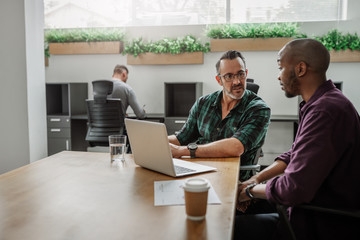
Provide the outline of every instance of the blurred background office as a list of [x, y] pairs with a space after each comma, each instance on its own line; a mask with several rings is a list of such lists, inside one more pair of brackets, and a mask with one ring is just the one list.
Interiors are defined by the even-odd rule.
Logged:
[[[0, 148], [0, 174], [47, 156], [47, 142], [45, 88], [45, 83], [64, 83], [79, 82], [88, 84], [88, 96], [92, 95], [91, 81], [106, 78], [116, 64], [126, 64], [131, 73], [129, 83], [136, 93], [138, 101], [141, 106], [146, 104], [146, 113], [164, 113], [164, 82], [202, 82], [203, 95], [219, 89], [215, 76], [215, 64], [222, 52], [211, 52], [204, 54], [204, 64], [180, 65], [127, 65], [127, 57], [119, 54], [75, 55], [52, 55], [49, 59], [49, 67], [44, 67], [44, 29], [55, 28], [108, 27], [122, 27], [128, 39], [141, 37], [145, 40], [154, 41], [167, 37], [176, 38], [190, 34], [204, 41], [209, 41], [203, 30], [210, 24], [257, 22], [284, 22], [295, 21], [300, 23], [300, 31], [310, 36], [323, 34], [336, 28], [343, 32], [360, 33], [360, 2], [356, 0], [309, 1], [281, 0], [276, 1], [246, 0], [212, 0], [206, 1], [184, 0], [179, 1], [113, 0], [98, 1], [10, 0], [1, 0], [0, 5], [0, 27], [2, 34], [0, 49], [0, 66], [1, 80], [0, 97], [1, 111], [0, 130], [2, 137]], [[248, 51], [243, 53], [246, 59], [249, 72], [248, 77], [253, 78], [260, 87], [259, 94], [272, 109], [272, 114], [297, 116], [298, 99], [294, 98], [289, 101], [284, 101], [284, 95], [280, 88], [278, 81], [277, 51]], [[360, 107], [359, 86], [360, 62], [331, 63], [327, 76], [335, 81], [343, 81], [342, 90], [359, 111]], [[273, 122], [263, 150], [271, 154], [287, 150], [290, 146], [293, 135], [291, 122], [279, 123]]]

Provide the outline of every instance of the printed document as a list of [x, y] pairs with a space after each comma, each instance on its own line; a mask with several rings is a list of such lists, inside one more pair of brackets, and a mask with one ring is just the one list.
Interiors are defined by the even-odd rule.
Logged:
[[[186, 179], [182, 180], [159, 181], [154, 181], [154, 205], [156, 206], [179, 205], [185, 205], [184, 192], [183, 187], [182, 187]], [[221, 204], [221, 202], [213, 188], [210, 182], [210, 188], [208, 194], [208, 204]]]

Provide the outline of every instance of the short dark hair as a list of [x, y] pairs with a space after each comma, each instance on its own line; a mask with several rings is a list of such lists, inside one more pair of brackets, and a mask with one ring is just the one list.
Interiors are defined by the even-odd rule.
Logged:
[[221, 57], [216, 64], [216, 68], [217, 74], [220, 74], [220, 64], [221, 60], [226, 59], [232, 60], [239, 57], [240, 58], [241, 58], [244, 63], [244, 67], [246, 68], [245, 58], [243, 56], [239, 51], [234, 50], [230, 50], [226, 52], [221, 56]]
[[119, 65], [119, 64], [115, 66], [113, 74], [120, 74], [125, 70], [128, 74], [129, 72], [127, 67], [123, 65]]

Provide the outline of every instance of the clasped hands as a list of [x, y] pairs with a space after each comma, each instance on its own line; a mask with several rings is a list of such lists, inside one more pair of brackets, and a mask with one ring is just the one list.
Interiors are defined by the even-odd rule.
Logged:
[[254, 183], [258, 183], [255, 176], [254, 176], [249, 179], [243, 182], [240, 182], [239, 180], [238, 188], [237, 203], [237, 207], [236, 205], [237, 210], [242, 211], [240, 212], [245, 212], [251, 202], [251, 199], [247, 196], [245, 192], [245, 188], [249, 185]]

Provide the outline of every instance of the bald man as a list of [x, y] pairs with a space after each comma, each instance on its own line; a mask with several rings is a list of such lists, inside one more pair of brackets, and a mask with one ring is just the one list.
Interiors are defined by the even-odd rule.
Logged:
[[[360, 143], [360, 122], [358, 113], [350, 101], [336, 88], [331, 80], [327, 80], [326, 75], [330, 58], [328, 51], [320, 42], [312, 39], [292, 40], [282, 48], [278, 55], [279, 74], [278, 79], [283, 90], [287, 97], [301, 96], [303, 100], [300, 104], [299, 113], [299, 126], [297, 134], [291, 149], [277, 157], [273, 164], [239, 186], [239, 202], [244, 203], [254, 198], [267, 200], [271, 203], [289, 206], [289, 219], [297, 239], [351, 239], [355, 236], [359, 237], [360, 221], [355, 219], [344, 218], [334, 215], [326, 215], [296, 208], [296, 205], [307, 203], [330, 208], [341, 208], [360, 209], [360, 159], [359, 155]], [[246, 214], [237, 216], [235, 226], [235, 239], [267, 239], [272, 236], [277, 239], [281, 239], [281, 228], [277, 226], [279, 216], [275, 213], [257, 214]]]

